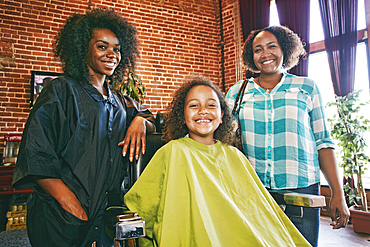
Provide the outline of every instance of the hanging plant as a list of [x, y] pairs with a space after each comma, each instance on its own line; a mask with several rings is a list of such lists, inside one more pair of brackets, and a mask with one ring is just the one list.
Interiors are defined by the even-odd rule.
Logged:
[[136, 74], [132, 68], [130, 68], [127, 73], [125, 78], [116, 78], [113, 83], [113, 87], [118, 90], [121, 91], [122, 94], [130, 97], [142, 104], [144, 103], [145, 94], [146, 90], [142, 83], [140, 77]]

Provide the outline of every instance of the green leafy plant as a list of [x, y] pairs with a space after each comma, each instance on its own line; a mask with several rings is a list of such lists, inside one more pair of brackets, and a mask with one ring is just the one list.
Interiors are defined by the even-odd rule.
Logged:
[[130, 68], [124, 78], [116, 78], [113, 83], [113, 87], [116, 89], [121, 91], [123, 95], [126, 95], [132, 98], [142, 104], [144, 103], [145, 94], [146, 90], [142, 83], [140, 77], [136, 74], [132, 68]]
[[364, 136], [365, 133], [370, 130], [369, 120], [362, 115], [359, 115], [359, 112], [363, 106], [370, 102], [361, 103], [359, 99], [359, 95], [361, 91], [355, 91], [345, 96], [336, 96], [335, 102], [328, 103], [328, 106], [336, 106], [338, 112], [333, 117], [328, 119], [332, 126], [331, 135], [338, 143], [341, 158], [339, 161], [339, 166], [343, 168], [345, 179], [352, 178], [355, 174], [357, 179], [356, 188], [353, 188], [347, 183], [343, 186], [348, 195], [349, 203], [358, 206], [357, 202], [360, 201], [362, 211], [367, 211], [367, 202], [365, 190], [362, 177], [370, 161], [369, 157], [364, 153], [364, 149], [367, 145]]

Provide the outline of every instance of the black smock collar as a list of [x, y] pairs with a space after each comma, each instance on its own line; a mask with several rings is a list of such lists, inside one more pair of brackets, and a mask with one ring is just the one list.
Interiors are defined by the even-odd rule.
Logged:
[[118, 104], [117, 99], [114, 95], [114, 94], [108, 85], [106, 81], [104, 84], [105, 89], [106, 88], [108, 95], [107, 99], [105, 99], [101, 93], [89, 82], [84, 81], [86, 82], [81, 81], [80, 83], [81, 85], [92, 98], [97, 101], [107, 101], [111, 104], [116, 107]]

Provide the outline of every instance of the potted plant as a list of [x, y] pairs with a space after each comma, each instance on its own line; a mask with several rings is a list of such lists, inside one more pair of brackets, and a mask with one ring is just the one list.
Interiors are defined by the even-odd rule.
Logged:
[[[363, 182], [363, 175], [370, 161], [370, 158], [365, 154], [364, 149], [367, 145], [364, 136], [365, 133], [370, 130], [369, 120], [359, 113], [362, 107], [370, 102], [362, 103], [360, 102], [359, 97], [361, 91], [355, 91], [345, 96], [336, 96], [335, 102], [330, 102], [327, 106], [336, 106], [337, 112], [332, 119], [328, 119], [332, 126], [331, 135], [338, 142], [340, 158], [339, 161], [339, 166], [343, 168], [344, 176], [347, 182], [344, 185], [344, 189], [347, 195], [349, 205], [353, 205], [350, 209], [354, 231], [357, 232], [362, 232], [370, 234], [370, 213], [368, 209], [366, 194]], [[357, 212], [363, 215], [368, 215], [369, 219], [366, 228], [362, 229], [357, 225], [358, 219]], [[352, 179], [354, 176], [356, 180], [355, 188], [352, 188], [348, 182], [348, 179]], [[366, 221], [361, 220], [361, 223], [366, 223]]]
[[129, 69], [125, 77], [125, 78], [116, 77], [113, 82], [113, 87], [116, 89], [121, 91], [123, 95], [126, 95], [132, 98], [142, 104], [144, 103], [145, 94], [146, 90], [142, 83], [140, 77], [136, 74], [132, 68], [129, 68]]

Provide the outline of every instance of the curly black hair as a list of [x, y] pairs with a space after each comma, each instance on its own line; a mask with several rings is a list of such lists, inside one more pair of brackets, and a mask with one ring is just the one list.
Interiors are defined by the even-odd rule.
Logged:
[[134, 68], [136, 59], [139, 55], [137, 35], [136, 29], [124, 18], [118, 15], [114, 10], [110, 10], [103, 8], [97, 8], [86, 14], [74, 14], [67, 19], [65, 25], [60, 30], [56, 36], [53, 46], [55, 57], [59, 57], [62, 64], [64, 75], [79, 79], [90, 81], [89, 71], [87, 65], [87, 55], [90, 40], [93, 38], [93, 33], [95, 29], [107, 29], [113, 32], [119, 40], [121, 56], [121, 60], [114, 72], [112, 76], [109, 76], [108, 80], [111, 84], [114, 78], [122, 78], [128, 68], [129, 67]]
[[304, 57], [306, 54], [306, 50], [304, 49], [304, 45], [298, 35], [288, 28], [283, 26], [272, 26], [261, 29], [252, 31], [247, 38], [244, 45], [242, 56], [244, 64], [247, 70], [254, 72], [259, 72], [259, 71], [254, 62], [253, 57], [253, 43], [254, 39], [259, 33], [263, 31], [267, 31], [273, 34], [276, 38], [282, 50], [283, 54], [283, 65], [286, 70], [290, 69], [297, 65], [301, 56]]
[[222, 118], [222, 122], [216, 130], [214, 134], [214, 138], [226, 144], [232, 144], [234, 140], [234, 135], [232, 129], [232, 116], [223, 94], [219, 88], [208, 78], [201, 75], [193, 75], [188, 78], [174, 94], [172, 102], [168, 106], [166, 117], [167, 119], [165, 123], [163, 139], [167, 142], [173, 140], [181, 138], [188, 134], [189, 130], [185, 123], [185, 102], [188, 92], [194, 87], [200, 85], [204, 85], [209, 87], [213, 89], [216, 93], [220, 102], [221, 109], [224, 113]]

